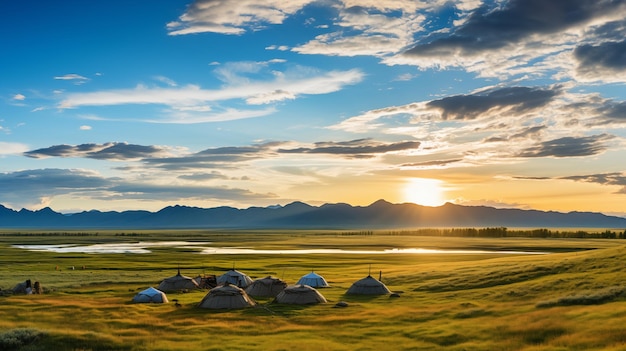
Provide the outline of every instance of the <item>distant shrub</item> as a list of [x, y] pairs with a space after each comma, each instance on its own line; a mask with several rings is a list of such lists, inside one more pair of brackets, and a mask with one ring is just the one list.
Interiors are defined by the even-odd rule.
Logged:
[[13, 329], [0, 334], [0, 350], [4, 350], [9, 351], [14, 350], [18, 350], [28, 345], [33, 343], [41, 338], [44, 334], [43, 332], [36, 329], [26, 328], [20, 328], [18, 329]]
[[553, 300], [539, 302], [535, 307], [541, 308], [557, 306], [580, 305], [585, 305], [602, 304], [615, 299], [623, 295], [626, 291], [626, 287], [616, 286], [611, 287], [595, 291], [582, 293], [563, 297]]

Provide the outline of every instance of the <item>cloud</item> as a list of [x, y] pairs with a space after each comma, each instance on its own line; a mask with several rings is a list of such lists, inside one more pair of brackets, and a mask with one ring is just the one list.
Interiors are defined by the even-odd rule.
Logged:
[[387, 143], [375, 141], [371, 139], [357, 139], [355, 140], [340, 142], [316, 142], [312, 148], [307, 147], [303, 147], [292, 149], [279, 149], [278, 152], [292, 154], [327, 154], [338, 155], [357, 158], [368, 158], [373, 157], [377, 154], [383, 154], [391, 152], [405, 151], [419, 148], [421, 142], [413, 141], [408, 141], [392, 143]]
[[588, 44], [579, 46], [572, 52], [577, 63], [576, 73], [579, 80], [588, 81], [610, 81], [621, 82], [626, 81], [626, 39], [619, 41], [608, 41], [596, 45]]
[[[0, 141], [0, 158], [1, 156], [10, 155], [19, 155], [28, 150], [28, 146], [24, 144], [21, 143], [5, 142]], [[3, 129], [0, 125], [0, 130], [4, 130]]]
[[72, 197], [79, 199], [87, 196], [92, 199], [111, 201], [132, 200], [155, 200], [169, 202], [178, 202], [182, 200], [221, 200], [244, 201], [275, 198], [274, 194], [258, 194], [245, 189], [222, 187], [213, 187], [181, 184], [177, 185], [166, 185], [149, 183], [144, 179], [135, 181], [118, 178], [106, 178], [92, 171], [73, 169], [35, 169], [4, 173], [0, 173], [0, 202], [17, 207], [25, 207], [49, 201], [60, 195]]
[[612, 173], [606, 173], [596, 174], [577, 176], [570, 176], [560, 178], [565, 179], [582, 182], [595, 183], [603, 185], [612, 185], [621, 186], [622, 188], [618, 193], [622, 194], [626, 194], [626, 176], [624, 173], [614, 172]]
[[25, 156], [33, 158], [58, 157], [78, 157], [105, 160], [114, 160], [118, 161], [142, 159], [150, 157], [170, 155], [170, 152], [165, 148], [157, 146], [144, 146], [125, 143], [113, 142], [114, 143], [96, 144], [66, 145], [57, 145], [45, 148], [24, 152]]
[[149, 166], [173, 171], [178, 170], [199, 169], [203, 168], [208, 169], [219, 168], [223, 169], [236, 167], [236, 164], [249, 161], [277, 156], [275, 149], [286, 143], [283, 142], [268, 142], [249, 146], [227, 147], [223, 147], [206, 149], [196, 153], [175, 157], [165, 157], [147, 158], [142, 161]]
[[220, 180], [224, 180], [229, 179], [228, 177], [221, 173], [216, 171], [211, 171], [213, 172], [198, 173], [188, 174], [178, 176], [179, 179], [194, 181], [201, 182], [205, 181], [218, 179]]
[[178, 21], [167, 23], [168, 35], [180, 35], [209, 32], [224, 34], [242, 34], [248, 30], [257, 30], [266, 25], [273, 25], [282, 23], [288, 16], [292, 15], [314, 0], [292, 0], [288, 1], [272, 0], [239, 0], [235, 2], [224, 0], [197, 0], [188, 6], [185, 13], [179, 17]]
[[12, 97], [12, 100], [21, 101], [25, 100], [26, 98], [26, 96], [22, 94], [18, 94], [20, 93], [16, 94]]
[[434, 160], [418, 162], [409, 163], [401, 164], [401, 166], [399, 167], [406, 168], [419, 169], [423, 170], [430, 169], [444, 169], [449, 168], [455, 166], [459, 166], [463, 160], [461, 157], [456, 159]]
[[433, 123], [437, 120], [454, 120], [465, 121], [490, 118], [496, 115], [500, 117], [507, 116], [520, 116], [550, 104], [562, 93], [562, 89], [557, 86], [544, 88], [538, 87], [524, 87], [517, 86], [490, 88], [469, 94], [454, 95], [435, 100], [419, 102], [398, 106], [392, 106], [368, 111], [360, 115], [351, 117], [337, 124], [328, 126], [327, 129], [339, 130], [356, 133], [365, 133], [385, 127], [384, 119], [402, 116], [422, 122]]
[[559, 93], [559, 88], [547, 89], [523, 87], [509, 87], [493, 89], [468, 95], [458, 95], [428, 102], [426, 106], [440, 111], [442, 119], [446, 120], [451, 119], [473, 119], [478, 118], [490, 110], [497, 109], [504, 113], [509, 112], [515, 114], [521, 113], [544, 106], [554, 99]]
[[55, 76], [54, 79], [57, 80], [73, 81], [75, 85], [80, 85], [90, 80], [89, 79], [89, 78], [76, 74], [68, 74], [60, 76]]
[[[460, 67], [485, 77], [498, 77], [502, 79], [512, 76], [526, 77], [552, 74], [557, 66], [561, 71], [569, 69], [568, 57], [575, 46], [585, 41], [596, 42], [597, 35], [585, 30], [600, 26], [623, 16], [626, 6], [622, 1], [602, 0], [512, 0], [503, 2], [486, 2], [461, 20], [457, 21], [458, 25], [421, 37], [413, 47], [400, 54], [385, 60], [387, 64], [410, 64], [425, 68], [442, 67]], [[572, 76], [574, 72], [563, 73]]]
[[92, 130], [92, 127], [88, 125], [82, 125], [78, 128], [81, 130]]
[[[202, 89], [198, 86], [190, 85], [182, 87], [171, 87], [167, 88], [139, 86], [133, 89], [126, 89], [69, 94], [57, 107], [64, 109], [86, 106], [106, 106], [130, 104], [148, 104], [167, 105], [176, 110], [192, 107], [202, 106], [206, 111], [206, 104], [235, 99], [242, 99], [251, 104], [265, 104], [286, 99], [292, 99], [301, 95], [312, 95], [332, 93], [341, 90], [346, 86], [358, 83], [363, 79], [364, 74], [356, 69], [344, 71], [332, 71], [303, 77], [301, 72], [294, 72], [293, 75], [287, 74], [278, 75], [272, 81], [252, 81], [248, 79], [239, 80], [236, 85], [229, 85], [219, 90]], [[230, 76], [231, 83], [235, 80]]]
[[525, 149], [516, 156], [529, 158], [540, 157], [579, 157], [595, 155], [602, 153], [607, 149], [606, 142], [614, 138], [612, 135], [605, 134], [582, 137], [564, 137], [552, 140], [542, 142], [535, 146]]
[[352, 1], [351, 5], [346, 4], [339, 10], [338, 20], [334, 25], [339, 29], [336, 31], [319, 35], [310, 41], [293, 49], [293, 51], [304, 54], [318, 54], [340, 56], [351, 56], [362, 55], [381, 56], [399, 52], [413, 42], [413, 33], [420, 31], [424, 17], [416, 13], [416, 5], [410, 6], [410, 2], [398, 1], [393, 3], [385, 1], [383, 6], [372, 2], [358, 1]]

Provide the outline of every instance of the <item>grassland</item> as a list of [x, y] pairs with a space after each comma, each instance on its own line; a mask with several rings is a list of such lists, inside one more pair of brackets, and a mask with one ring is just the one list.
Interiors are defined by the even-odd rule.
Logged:
[[[47, 291], [44, 295], [9, 295], [0, 297], [0, 349], [47, 350], [365, 350], [626, 350], [626, 286], [623, 272], [626, 265], [626, 247], [622, 240], [597, 239], [453, 238], [374, 234], [365, 235], [310, 231], [259, 232], [177, 231], [62, 233], [29, 232], [16, 234], [8, 231], [0, 233], [0, 288], [5, 290], [26, 279], [39, 280]], [[170, 300], [176, 299], [181, 304], [150, 305], [129, 303], [136, 292], [158, 284], [161, 279], [175, 274], [178, 266], [185, 275], [220, 274], [234, 266], [254, 278], [274, 275], [292, 283], [312, 269], [324, 276], [333, 287], [320, 290], [329, 304], [302, 307], [271, 304], [269, 300], [259, 300], [259, 307], [242, 310], [212, 311], [195, 308], [207, 291], [168, 294]], [[376, 249], [381, 248], [501, 249], [554, 252], [546, 255], [476, 254], [310, 255], [267, 254], [245, 255], [201, 255], [198, 248], [159, 247], [148, 254], [98, 254], [35, 252], [14, 248], [13, 244], [81, 244], [181, 240], [210, 242], [217, 246], [248, 247], [283, 250], [310, 248]], [[392, 291], [400, 292], [400, 298], [348, 296], [344, 294], [353, 282], [367, 275], [370, 268], [375, 277], [382, 271], [383, 281]], [[348, 301], [349, 307], [338, 308], [334, 306], [337, 301]]]

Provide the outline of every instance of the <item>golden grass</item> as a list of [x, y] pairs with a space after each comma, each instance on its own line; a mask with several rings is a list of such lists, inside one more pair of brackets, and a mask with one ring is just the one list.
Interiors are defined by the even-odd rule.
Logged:
[[[16, 295], [0, 297], [0, 332], [32, 327], [46, 334], [27, 350], [255, 350], [620, 350], [626, 343], [626, 300], [620, 293], [596, 304], [537, 307], [542, 304], [572, 296], [602, 294], [614, 287], [625, 287], [621, 281], [626, 262], [626, 249], [619, 240], [595, 240], [434, 238], [393, 235], [345, 236], [331, 232], [236, 232], [228, 233], [185, 231], [181, 232], [141, 232], [141, 240], [190, 240], [210, 241], [222, 246], [238, 246], [288, 249], [317, 247], [348, 248], [399, 247], [462, 248], [530, 248], [549, 250], [598, 248], [594, 250], [565, 252], [543, 255], [464, 254], [418, 255], [205, 255], [162, 247], [150, 254], [63, 254], [25, 251], [9, 247], [14, 243], [70, 243], [74, 236], [4, 236], [0, 249], [0, 288], [7, 289], [26, 279], [39, 280], [50, 292], [44, 295]], [[241, 310], [214, 311], [195, 308], [207, 291], [167, 294], [170, 301], [175, 299], [183, 306], [132, 304], [130, 300], [136, 292], [174, 274], [179, 264], [182, 273], [191, 276], [204, 273], [220, 274], [234, 265], [237, 269], [257, 278], [272, 274], [292, 283], [312, 269], [324, 276], [333, 287], [319, 290], [330, 303], [313, 306], [272, 305], [268, 299], [260, 300], [260, 307]], [[402, 291], [400, 298], [345, 296], [351, 283], [367, 275], [371, 265], [373, 277], [383, 270], [383, 280], [392, 291]], [[118, 240], [136, 241], [137, 237], [122, 236], [109, 232], [78, 237], [82, 243], [111, 242]], [[337, 301], [348, 301], [349, 307], [338, 308], [334, 306]]]

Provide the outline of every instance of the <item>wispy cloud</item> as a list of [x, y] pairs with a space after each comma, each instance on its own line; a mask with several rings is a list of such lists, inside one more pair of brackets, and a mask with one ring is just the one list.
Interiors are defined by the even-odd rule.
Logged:
[[16, 94], [12, 97], [12, 100], [18, 101], [22, 101], [26, 99], [26, 96], [22, 94], [18, 94], [20, 93]]
[[75, 85], [80, 85], [85, 83], [90, 80], [89, 79], [89, 78], [76, 74], [64, 74], [66, 75], [56, 76], [53, 78], [56, 80], [72, 81]]
[[[166, 105], [175, 110], [192, 110], [201, 105], [205, 111], [207, 104], [236, 99], [241, 99], [252, 105], [263, 104], [295, 98], [301, 95], [310, 95], [325, 94], [337, 91], [348, 85], [360, 82], [364, 76], [361, 71], [355, 69], [344, 71], [333, 71], [302, 77], [299, 73], [293, 76], [288, 73], [275, 76], [271, 81], [257, 81], [241, 78], [238, 74], [233, 74], [225, 78], [230, 84], [221, 89], [204, 89], [195, 85], [189, 85], [181, 87], [171, 87], [167, 88], [139, 86], [133, 89], [112, 90], [70, 94], [57, 106], [62, 109], [75, 108], [83, 106], [106, 106], [130, 104], [149, 104]], [[226, 75], [225, 70], [221, 70], [221, 75]]]

